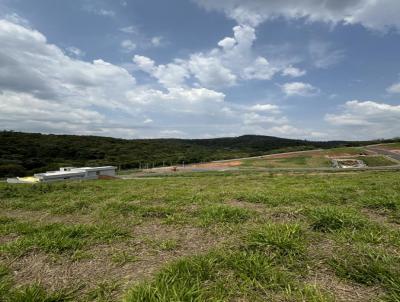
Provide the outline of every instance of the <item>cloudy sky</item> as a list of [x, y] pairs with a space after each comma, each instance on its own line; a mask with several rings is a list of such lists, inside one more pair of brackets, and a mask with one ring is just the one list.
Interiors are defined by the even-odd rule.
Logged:
[[49, 133], [83, 134], [129, 138], [145, 138], [167, 137], [200, 138], [254, 134], [318, 140], [390, 138], [400, 135], [400, 0], [394, 0], [157, 0], [0, 0], [0, 129]]

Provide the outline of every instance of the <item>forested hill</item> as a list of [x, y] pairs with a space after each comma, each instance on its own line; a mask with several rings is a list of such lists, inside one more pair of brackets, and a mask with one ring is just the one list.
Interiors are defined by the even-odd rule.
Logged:
[[50, 135], [3, 131], [0, 134], [0, 177], [23, 175], [55, 169], [61, 166], [110, 165], [115, 165], [123, 169], [130, 168], [137, 168], [144, 165], [155, 166], [177, 164], [184, 162], [189, 163], [261, 155], [268, 153], [319, 148], [327, 148], [343, 146], [353, 146], [365, 144], [367, 142], [345, 142], [341, 141], [321, 142], [316, 142], [278, 138], [276, 137], [248, 135], [238, 137], [209, 139], [144, 139], [128, 140], [104, 137], [65, 135]]

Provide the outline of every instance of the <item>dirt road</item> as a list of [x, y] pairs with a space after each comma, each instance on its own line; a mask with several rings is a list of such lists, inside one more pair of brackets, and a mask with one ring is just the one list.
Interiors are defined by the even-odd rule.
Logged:
[[375, 147], [372, 146], [364, 148], [370, 151], [374, 152], [378, 154], [387, 156], [396, 161], [400, 162], [400, 154], [397, 153], [389, 150], [377, 147]]

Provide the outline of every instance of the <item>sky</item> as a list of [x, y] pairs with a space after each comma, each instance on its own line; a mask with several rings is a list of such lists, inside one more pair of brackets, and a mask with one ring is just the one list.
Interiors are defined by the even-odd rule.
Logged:
[[160, 0], [0, 0], [0, 129], [30, 132], [107, 136], [126, 138], [209, 138], [254, 134], [313, 140], [358, 140], [400, 137], [400, 1], [396, 0]]

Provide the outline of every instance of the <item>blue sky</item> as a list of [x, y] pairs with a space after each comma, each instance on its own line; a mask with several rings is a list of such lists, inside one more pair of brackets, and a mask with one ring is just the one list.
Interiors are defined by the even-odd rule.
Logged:
[[38, 0], [34, 1], [0, 0], [0, 129], [49, 133], [83, 134], [131, 138], [180, 137], [185, 138], [201, 138], [255, 134], [317, 140], [338, 139], [356, 140], [394, 137], [400, 135], [400, 2], [396, 0], [284, 0], [280, 1], [264, 0], [168, 0], [108, 0]]

